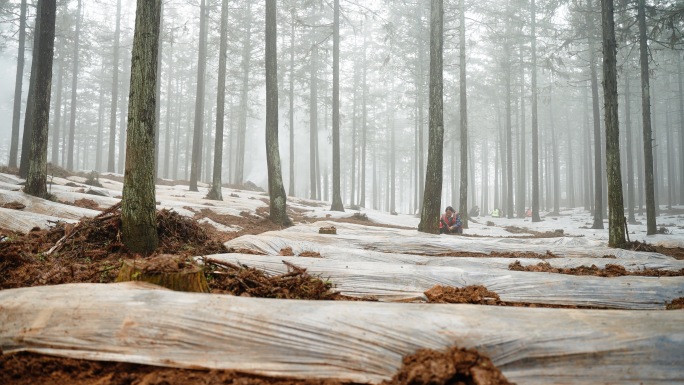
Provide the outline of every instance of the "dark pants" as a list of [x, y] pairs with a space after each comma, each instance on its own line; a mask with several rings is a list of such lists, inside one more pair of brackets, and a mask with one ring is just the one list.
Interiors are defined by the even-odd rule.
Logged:
[[452, 230], [448, 229], [450, 228], [442, 227], [440, 229], [440, 234], [462, 234], [463, 232], [463, 230], [461, 226], [459, 226]]

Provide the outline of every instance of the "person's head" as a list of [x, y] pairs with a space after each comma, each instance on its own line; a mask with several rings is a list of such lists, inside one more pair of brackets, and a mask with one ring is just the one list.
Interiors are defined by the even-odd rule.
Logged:
[[449, 217], [453, 215], [455, 211], [452, 206], [447, 206], [445, 210], [445, 212]]

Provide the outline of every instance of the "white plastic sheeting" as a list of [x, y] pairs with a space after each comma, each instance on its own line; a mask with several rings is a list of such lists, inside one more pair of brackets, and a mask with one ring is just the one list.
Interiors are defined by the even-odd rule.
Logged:
[[0, 190], [0, 203], [17, 202], [27, 206], [21, 211], [57, 217], [64, 219], [77, 220], [83, 217], [90, 217], [95, 216], [100, 213], [99, 211], [63, 204], [35, 197], [21, 192]]
[[454, 260], [450, 266], [430, 266], [410, 264], [330, 260], [315, 258], [249, 255], [237, 254], [211, 255], [211, 258], [245, 265], [267, 271], [272, 274], [279, 274], [288, 271], [282, 260], [305, 268], [309, 273], [330, 280], [342, 294], [353, 296], [374, 296], [383, 301], [404, 301], [425, 299], [423, 292], [435, 285], [462, 287], [472, 285], [482, 285], [497, 293], [503, 301], [602, 307], [624, 309], [664, 309], [666, 304], [676, 298], [684, 297], [684, 279], [680, 277], [666, 277], [660, 278], [631, 276], [610, 278], [544, 273], [523, 272], [492, 268], [486, 263], [474, 260]]
[[0, 291], [0, 347], [5, 353], [25, 351], [96, 360], [120, 361], [176, 367], [231, 369], [265, 375], [313, 378], [337, 378], [360, 382], [376, 383], [391, 377], [400, 366], [402, 357], [420, 348], [443, 349], [450, 346], [474, 347], [488, 355], [510, 380], [522, 384], [561, 384], [632, 383], [665, 384], [684, 383], [684, 311], [621, 311], [509, 308], [468, 305], [395, 304], [352, 302], [274, 300], [176, 292], [154, 289], [134, 283], [112, 285], [76, 284]]

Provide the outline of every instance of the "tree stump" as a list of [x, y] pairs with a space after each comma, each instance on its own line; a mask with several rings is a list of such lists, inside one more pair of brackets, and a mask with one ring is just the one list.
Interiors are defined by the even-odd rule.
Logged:
[[150, 283], [177, 291], [209, 293], [208, 283], [201, 267], [192, 262], [187, 262], [185, 258], [173, 255], [162, 254], [160, 255], [146, 259], [136, 259], [124, 260], [116, 281], [118, 282], [135, 281], [141, 281]]

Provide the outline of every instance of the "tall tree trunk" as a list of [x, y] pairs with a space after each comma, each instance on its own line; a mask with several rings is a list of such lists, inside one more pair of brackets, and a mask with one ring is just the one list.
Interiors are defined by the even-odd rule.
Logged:
[[[395, 114], [394, 107], [394, 101], [390, 98], [388, 108], [389, 112], [388, 116], [389, 120], [388, 128], [390, 131], [390, 154], [389, 187], [388, 193], [390, 196], [389, 210], [390, 214], [396, 213], [396, 183], [395, 185], [396, 177], [396, 138], [394, 114]], [[395, 94], [394, 89], [391, 94]]]
[[461, 174], [460, 183], [460, 196], [459, 209], [463, 228], [468, 228], [468, 131], [467, 106], [466, 66], [465, 19], [465, 4], [464, 0], [459, 0], [460, 13], [459, 38], [459, 65], [460, 71], [459, 75], [460, 101], [460, 140], [461, 138], [460, 149], [461, 154], [460, 161]]
[[64, 62], [63, 57], [61, 54], [57, 64], [59, 68], [56, 89], [56, 100], [54, 104], [54, 118], [53, 131], [52, 148], [51, 161], [54, 166], [58, 165], [59, 156], [60, 132], [62, 102], [62, 85], [64, 74]]
[[684, 85], [682, 65], [682, 59], [677, 51], [675, 51], [677, 60], [678, 72], [679, 113], [680, 137], [679, 155], [680, 155], [679, 167], [680, 175], [680, 185], [679, 190], [680, 194], [679, 203], [684, 206]]
[[592, 196], [593, 186], [593, 182], [591, 164], [591, 134], [589, 125], [588, 98], [587, 94], [589, 87], [583, 87], [582, 96], [582, 100], [584, 100], [583, 128], [584, 134], [584, 180], [585, 188], [584, 190], [585, 210], [592, 212], [593, 208], [593, 200]]
[[556, 128], [552, 97], [552, 93], [549, 96], [549, 104], [550, 122], [552, 142], [552, 147], [553, 179], [553, 214], [560, 215], [560, 171], [559, 158], [556, 133]]
[[311, 191], [310, 198], [314, 200], [320, 199], [320, 195], [318, 187], [319, 179], [318, 177], [319, 173], [316, 159], [317, 157], [318, 146], [317, 142], [318, 128], [318, 119], [317, 74], [317, 65], [318, 47], [316, 43], [313, 43], [311, 51], [310, 106], [310, 185]]
[[104, 85], [100, 81], [99, 88], [98, 116], [97, 129], [97, 137], [95, 147], [96, 158], [95, 165], [95, 170], [99, 172], [102, 171], [102, 153], [104, 149], [102, 147], [103, 126], [104, 112]]
[[41, 26], [36, 30], [40, 34], [39, 41], [39, 49], [34, 49], [33, 59], [36, 63], [35, 80], [35, 92], [33, 100], [34, 105], [32, 122], [33, 126], [30, 153], [21, 155], [29, 157], [28, 171], [24, 191], [28, 194], [47, 199], [47, 154], [49, 117], [54, 49], [56, 13], [56, 0], [40, 0], [38, 8], [39, 17], [36, 24]]
[[667, 162], [668, 198], [668, 209], [671, 209], [673, 204], [674, 173], [673, 166], [676, 161], [675, 160], [673, 145], [672, 131], [670, 123], [670, 115], [669, 111], [665, 113], [666, 117], [666, 131], [667, 153]]
[[[174, 51], [173, 47], [174, 40], [173, 29], [174, 31], [173, 24], [170, 29], [169, 52], [169, 60], [167, 84], [166, 98], [166, 106], [165, 139], [164, 143], [165, 147], [163, 165], [163, 178], [169, 178], [169, 169], [171, 144], [171, 121], [172, 117], [171, 113], [172, 91], [172, 82], [174, 74], [174, 67], [173, 63]], [[177, 110], [177, 115], [181, 112]], [[160, 71], [161, 67], [157, 69]], [[178, 135], [174, 135], [175, 138]]]
[[[117, 165], [117, 170], [121, 173], [124, 169], [127, 134], [127, 128], [126, 124], [128, 112], [127, 99], [127, 90], [123, 87], [119, 100], [120, 104], [119, 125], [120, 129], [119, 142]], [[125, 87], [126, 77], [130, 83], [130, 76], [131, 74], [124, 70], [123, 75], [123, 80], [121, 85]], [[127, 63], [127, 57], [124, 53], [123, 63]]]
[[69, 171], [74, 169], [74, 163], [73, 158], [75, 151], [74, 143], [76, 119], [78, 82], [79, 64], [80, 35], [81, 19], [82, 1], [78, 0], [74, 41], [74, 52], [73, 57], [71, 99], [71, 105], [69, 135], [67, 151], [67, 163], [66, 167]]
[[520, 114], [519, 147], [519, 154], [518, 181], [516, 197], [516, 216], [519, 218], [525, 218], [526, 200], [526, 172], [525, 168], [526, 154], [526, 143], [525, 134], [526, 128], [525, 115], [525, 81], [524, 50], [521, 44], [520, 51]]
[[635, 194], [633, 160], [633, 147], [632, 138], [631, 115], [631, 109], [630, 80], [628, 74], [625, 77], [625, 123], [626, 145], [627, 174], [628, 210], [628, 221], [631, 225], [636, 223], [634, 208], [635, 206]]
[[223, 200], [222, 195], [222, 168], [223, 146], [225, 99], [226, 66], [227, 38], [228, 0], [222, 0], [221, 12], [219, 59], [216, 112], [216, 125], [214, 149], [212, 184], [211, 188], [207, 196], [208, 199], [219, 200]]
[[339, 46], [340, 42], [339, 5], [339, 0], [334, 0], [333, 44], [333, 73], [332, 118], [332, 168], [333, 186], [331, 211], [340, 211], [344, 212], [344, 208], [341, 196], [340, 185], [341, 176], [340, 169], [340, 109], [339, 86], [339, 58], [340, 50]]
[[593, 15], [594, 11], [591, 0], [587, 0], [587, 27], [589, 52], [593, 115], [594, 139], [594, 161], [595, 165], [594, 192], [594, 216], [592, 229], [603, 229], [603, 193], [602, 189], [603, 183], [601, 146], [599, 101], [596, 56], [594, 38], [593, 32], [596, 30]]
[[[121, 31], [120, 27], [121, 19], [121, 0], [117, 0], [117, 4], [116, 23], [113, 50], [113, 69], [112, 92], [112, 97], [110, 107], [110, 121], [108, 161], [107, 172], [115, 172], [115, 155], [116, 133], [116, 121], [118, 97], [119, 79], [119, 61], [120, 39]], [[119, 135], [123, 135], [123, 128], [121, 128], [122, 133]]]
[[353, 106], [352, 111], [351, 146], [350, 145], [351, 152], [351, 178], [350, 199], [349, 201], [352, 206], [356, 205], [356, 182], [357, 156], [356, 158], [357, 150], [357, 123], [358, 97], [357, 90], [359, 86], [360, 78], [358, 61], [355, 58], [354, 64]]
[[444, 132], [443, 117], [443, 0], [431, 0], [430, 60], [429, 115], [429, 144], [423, 207], [421, 213], [421, 220], [418, 227], [418, 231], [435, 234], [439, 232], [439, 221], [441, 200], [443, 167], [443, 136]]
[[[38, 60], [32, 60], [29, 86], [24, 122], [24, 128], [22, 138], [22, 145], [20, 163], [20, 176], [26, 178], [28, 174], [29, 162], [31, 158], [30, 154], [33, 138], [33, 123], [36, 89], [36, 75]], [[33, 57], [36, 57], [36, 51], [40, 51], [40, 12], [36, 12], [36, 18], [34, 30]], [[41, 5], [41, 0], [37, 1], [36, 9], [39, 10]]]
[[22, 92], [23, 84], [24, 61], [26, 26], [26, 9], [27, 7], [26, 0], [22, 0], [20, 7], [20, 21], [18, 41], [18, 52], [13, 106], [12, 129], [10, 149], [9, 159], [8, 163], [9, 167], [17, 167], [20, 117], [21, 111]]
[[643, 137], [646, 203], [647, 227], [647, 235], [651, 235], [656, 234], [656, 219], [655, 196], [653, 161], [653, 146], [651, 126], [651, 111], [649, 75], [648, 50], [646, 33], [645, 10], [645, 0], [638, 0], [638, 12], [637, 16], [639, 31], [640, 60], [641, 76]]
[[486, 136], [483, 138], [482, 159], [482, 202], [481, 215], [484, 216], [489, 212], [489, 170], [488, 139]]
[[[359, 207], [366, 207], [366, 170], [367, 148], [367, 111], [368, 95], [367, 72], [366, 40], [367, 34], [364, 32], [363, 48], [362, 71], [362, 85], [363, 89], [362, 96], [362, 140], [360, 157], [361, 157], [360, 175], [359, 190], [360, 188]], [[364, 25], [364, 31], [365, 29], [365, 23]]]
[[568, 203], [568, 207], [572, 208], [576, 207], [576, 197], [575, 174], [574, 170], [575, 166], [573, 158], [574, 151], [572, 141], [572, 137], [574, 133], [571, 131], [570, 124], [570, 111], [568, 108], [566, 118], [567, 149], [566, 174], [566, 184]]
[[121, 221], [122, 241], [127, 248], [138, 253], [148, 254], [155, 250], [158, 244], [156, 217], [154, 172], [155, 168], [154, 145], [155, 113], [157, 101], [155, 95], [157, 76], [157, 59], [159, 44], [161, 9], [161, 0], [137, 0], [135, 27], [131, 65], [130, 96], [129, 100], [125, 168], [121, 212]]
[[295, 154], [294, 147], [294, 60], [295, 28], [295, 9], [294, 6], [291, 10], [291, 15], [290, 54], [289, 83], [289, 126], [290, 130], [289, 134], [289, 186], [288, 193], [291, 197], [295, 195], [295, 187], [294, 158]]
[[509, 36], [504, 44], [505, 76], [505, 99], [506, 107], [505, 126], [506, 174], [505, 211], [507, 218], [513, 218], [514, 209], [513, 202], [513, 173], [512, 150], [512, 108], [511, 93], [512, 73], [510, 32], [512, 20], [508, 19], [506, 24], [507, 36]]
[[162, 80], [161, 82], [162, 66], [163, 44], [163, 32], [164, 28], [163, 23], [164, 4], [162, 1], [160, 12], [160, 36], [158, 44], [159, 44], [157, 59], [157, 74], [155, 95], [156, 101], [157, 99], [155, 114], [155, 132], [154, 138], [155, 140], [154, 147], [155, 165], [156, 163], [154, 178], [157, 179], [159, 172], [160, 158], [159, 160], [160, 128], [161, 100], [161, 88]]
[[616, 50], [613, 0], [601, 0], [602, 7], [603, 55], [604, 102], [606, 137], [606, 157], [608, 192], [609, 246], [619, 246], [625, 243], [625, 225], [621, 171], [619, 141], [618, 101], [616, 59]]
[[539, 213], [540, 203], [540, 193], [539, 166], [540, 162], [539, 155], [539, 138], [538, 115], [538, 103], [536, 51], [536, 4], [535, 0], [531, 0], [531, 6], [530, 10], [531, 16], [531, 91], [531, 99], [532, 140], [532, 218], [532, 222], [540, 222], [541, 220]]
[[240, 100], [240, 118], [237, 135], [236, 161], [235, 168], [235, 184], [242, 184], [244, 181], [244, 169], [247, 121], [248, 111], [248, 97], [251, 53], [251, 1], [246, 2], [247, 7], [244, 27], [245, 39], [243, 44], [242, 59], [242, 84]]
[[205, 89], [206, 69], [207, 35], [207, 24], [208, 12], [206, 4], [206, 0], [201, 0], [200, 11], [200, 20], [197, 83], [193, 137], [189, 190], [192, 191], [198, 191], [197, 183], [201, 173], [202, 147], [202, 138], [204, 123], [204, 109]]

